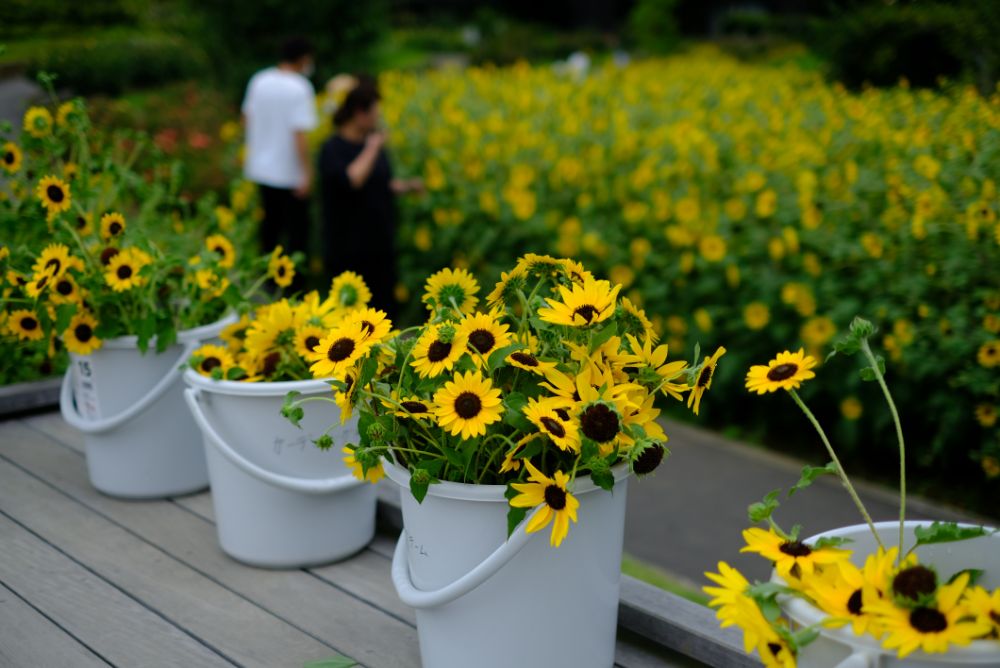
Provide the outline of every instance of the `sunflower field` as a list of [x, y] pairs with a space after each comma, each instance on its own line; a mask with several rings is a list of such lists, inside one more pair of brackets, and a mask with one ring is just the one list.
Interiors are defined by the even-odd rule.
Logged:
[[[911, 90], [907, 85], [852, 93], [796, 66], [745, 65], [707, 46], [673, 58], [602, 65], [583, 75], [528, 64], [415, 74], [391, 72], [381, 76], [384, 109], [396, 171], [423, 176], [429, 194], [403, 203], [399, 243], [402, 280], [397, 295], [417, 316], [422, 279], [442, 266], [467, 267], [487, 285], [498, 278], [499, 269], [526, 251], [576, 258], [626, 288], [622, 293], [646, 310], [673, 355], [724, 345], [732, 352], [718, 372], [718, 391], [730, 397], [706, 411], [717, 426], [739, 425], [742, 434], [814, 443], [791, 417], [783, 432], [767, 434], [742, 386], [746, 369], [785, 349], [802, 347], [820, 359], [856, 313], [876, 321], [904, 424], [920, 441], [912, 462], [942, 480], [977, 480], [991, 490], [1000, 471], [1000, 233], [997, 186], [1000, 176], [1000, 95], [984, 98], [971, 89]], [[894, 456], [891, 420], [872, 388], [841, 368], [839, 392], [806, 387], [806, 398], [836, 423], [840, 443], [874, 474]]]

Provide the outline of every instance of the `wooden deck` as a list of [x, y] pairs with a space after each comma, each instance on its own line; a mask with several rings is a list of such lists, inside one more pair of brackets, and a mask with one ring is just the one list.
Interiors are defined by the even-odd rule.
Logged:
[[[218, 547], [209, 493], [155, 502], [120, 501], [97, 493], [88, 482], [80, 435], [53, 413], [0, 421], [0, 667], [29, 668], [111, 666], [229, 666], [301, 668], [306, 662], [341, 654], [373, 668], [414, 668], [420, 665], [414, 614], [396, 596], [388, 574], [399, 514], [390, 500], [380, 508], [380, 533], [367, 549], [346, 561], [319, 568], [285, 571], [262, 570], [241, 565], [225, 556]], [[705, 624], [708, 611], [676, 605], [676, 598], [625, 578], [617, 663], [622, 668], [705, 665], [668, 648], [675, 647], [712, 665], [755, 665], [734, 648], [735, 638]]]

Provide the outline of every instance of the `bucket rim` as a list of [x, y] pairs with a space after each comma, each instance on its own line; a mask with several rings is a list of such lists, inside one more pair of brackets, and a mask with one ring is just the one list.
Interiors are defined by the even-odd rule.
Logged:
[[[207, 324], [192, 328], [178, 331], [176, 343], [181, 345], [216, 337], [224, 327], [236, 322], [238, 319], [235, 313], [229, 312], [219, 319]], [[117, 350], [138, 349], [138, 335], [126, 335], [102, 341], [102, 348]], [[150, 341], [150, 347], [155, 348], [155, 336]]]
[[298, 381], [277, 381], [251, 382], [227, 380], [217, 380], [198, 373], [194, 369], [187, 368], [183, 375], [184, 381], [189, 387], [193, 387], [213, 393], [237, 396], [269, 396], [282, 397], [291, 391], [297, 391], [303, 394], [314, 394], [331, 392], [330, 379], [314, 379]]
[[[940, 657], [943, 666], [956, 659], [973, 659], [968, 665], [983, 665], [979, 658], [990, 658], [991, 661], [1000, 655], [1000, 648], [994, 640], [973, 640], [969, 645], [952, 647], [946, 653], [938, 655], [926, 655], [918, 651], [921, 660], [925, 661]], [[883, 654], [895, 654], [883, 648], [880, 642], [866, 635], [862, 636], [855, 635], [852, 628], [848, 625], [841, 628], [823, 628], [823, 635], [845, 645]], [[800, 598], [788, 597], [780, 602], [789, 617], [798, 623], [805, 625], [818, 624], [829, 616], [817, 607]], [[870, 530], [867, 524], [856, 524], [837, 528], [816, 534], [804, 540], [808, 543], [824, 537], [844, 537], [858, 533], [866, 533]], [[877, 530], [888, 529], [895, 531], [899, 525], [899, 521], [882, 521], [873, 523]], [[904, 523], [906, 528], [930, 524], [933, 520], [908, 520]], [[986, 525], [964, 522], [958, 522], [958, 526], [993, 528]], [[993, 533], [981, 537], [1000, 541], [1000, 533]], [[785, 583], [776, 573], [772, 572], [771, 582]]]
[[[505, 497], [506, 485], [483, 485], [442, 481], [428, 486], [427, 495], [442, 498], [471, 501], [488, 502], [508, 502]], [[402, 488], [403, 493], [408, 492], [410, 475], [409, 471], [382, 458], [382, 462], [386, 475]], [[589, 478], [577, 478], [575, 489], [571, 490], [574, 495], [580, 495], [590, 493], [596, 490], [605, 491], [593, 483]], [[616, 484], [628, 478], [631, 474], [626, 463], [623, 462], [610, 468]]]

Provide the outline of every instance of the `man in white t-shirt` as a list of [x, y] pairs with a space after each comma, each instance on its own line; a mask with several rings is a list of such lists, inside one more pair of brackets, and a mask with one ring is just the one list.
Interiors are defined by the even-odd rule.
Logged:
[[242, 107], [246, 128], [245, 178], [259, 185], [264, 212], [260, 235], [263, 252], [270, 252], [280, 243], [290, 252], [307, 250], [309, 237], [309, 211], [308, 200], [312, 185], [313, 172], [307, 146], [307, 134], [318, 125], [314, 89], [308, 78], [312, 73], [314, 65], [312, 46], [303, 38], [292, 38], [283, 45], [279, 64], [257, 72], [249, 81]]

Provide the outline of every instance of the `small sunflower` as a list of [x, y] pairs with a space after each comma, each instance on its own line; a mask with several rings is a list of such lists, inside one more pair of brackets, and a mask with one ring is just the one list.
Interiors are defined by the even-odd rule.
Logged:
[[816, 365], [816, 361], [813, 357], [804, 354], [804, 349], [794, 353], [789, 351], [780, 353], [766, 365], [754, 365], [747, 374], [746, 381], [747, 389], [760, 395], [781, 389], [788, 390], [797, 389], [803, 381], [814, 378], [815, 374], [811, 369]]
[[195, 350], [192, 355], [192, 367], [200, 374], [207, 377], [212, 377], [215, 370], [219, 369], [223, 378], [228, 370], [236, 366], [235, 360], [231, 353], [224, 347], [211, 344], [206, 344]]
[[76, 101], [70, 100], [59, 105], [56, 114], [56, 124], [61, 127], [66, 127], [75, 118], [79, 117], [78, 109]]
[[686, 362], [682, 361], [667, 362], [669, 351], [669, 346], [665, 344], [653, 348], [655, 341], [648, 336], [641, 345], [637, 338], [629, 334], [626, 338], [632, 351], [629, 361], [630, 365], [652, 369], [660, 379], [659, 390], [666, 396], [670, 396], [678, 400], [683, 400], [681, 393], [690, 389], [686, 383], [675, 382], [684, 372], [687, 366]]
[[392, 329], [392, 322], [387, 318], [387, 314], [383, 311], [368, 307], [351, 311], [344, 319], [344, 324], [359, 324], [366, 334], [366, 338], [373, 344], [380, 343], [388, 336]]
[[56, 279], [52, 282], [50, 296], [52, 303], [56, 304], [79, 303], [83, 300], [83, 295], [77, 283], [69, 273]]
[[355, 458], [355, 451], [346, 445], [342, 450], [345, 456], [343, 461], [351, 470], [353, 476], [359, 480], [366, 481], [370, 483], [378, 483], [384, 476], [384, 469], [380, 461], [375, 467], [370, 467], [366, 475], [362, 464]]
[[0, 149], [0, 165], [7, 173], [11, 174], [15, 173], [20, 169], [23, 159], [23, 155], [19, 147], [15, 144], [11, 142], [5, 142]]
[[145, 278], [140, 275], [141, 270], [151, 262], [151, 258], [144, 252], [138, 249], [130, 248], [117, 253], [109, 262], [105, 273], [105, 282], [116, 292], [123, 292], [145, 284]]
[[62, 173], [65, 179], [71, 181], [75, 179], [79, 171], [79, 168], [77, 164], [72, 162], [66, 162], [63, 166]]
[[471, 371], [464, 374], [457, 374], [434, 394], [434, 413], [440, 426], [449, 433], [467, 439], [485, 434], [486, 426], [500, 420], [503, 411], [499, 389], [493, 388], [491, 380], [482, 376], [476, 371]]
[[53, 278], [61, 277], [73, 263], [70, 255], [69, 248], [63, 244], [49, 244], [38, 257], [32, 268], [36, 274], [45, 274]]
[[[766, 651], [772, 651], [781, 647], [775, 640], [780, 638], [771, 625], [763, 615], [757, 603], [747, 594], [750, 584], [741, 573], [724, 562], [718, 562], [719, 573], [706, 572], [705, 576], [718, 586], [707, 586], [702, 589], [712, 598], [708, 605], [717, 610], [716, 614], [722, 628], [736, 626], [743, 631], [744, 649], [748, 653], [764, 645]], [[767, 649], [769, 643], [774, 646]]]
[[859, 636], [868, 633], [877, 638], [881, 636], [881, 630], [873, 617], [864, 611], [865, 606], [880, 599], [884, 593], [867, 582], [863, 571], [846, 560], [835, 569], [828, 569], [804, 582], [805, 591], [830, 618], [824, 623], [828, 626], [835, 628], [850, 624], [854, 633]]
[[337, 307], [344, 309], [363, 308], [371, 301], [372, 295], [362, 277], [352, 271], [346, 271], [334, 278], [331, 284], [330, 295]]
[[996, 589], [991, 593], [982, 587], [976, 586], [968, 588], [965, 593], [964, 602], [970, 614], [974, 615], [978, 621], [989, 626], [994, 637], [1000, 637], [1000, 588]]
[[398, 408], [394, 406], [393, 415], [403, 418], [419, 420], [434, 420], [434, 404], [415, 395], [411, 395], [403, 398], [398, 401]]
[[53, 119], [49, 110], [43, 107], [31, 107], [26, 112], [23, 121], [23, 129], [34, 138], [43, 138], [51, 133], [53, 124]]
[[587, 279], [594, 279], [590, 271], [586, 270], [583, 264], [577, 261], [570, 259], [564, 258], [560, 260], [566, 275], [573, 283], [583, 285]]
[[360, 323], [346, 324], [346, 323], [328, 332], [327, 336], [322, 339], [314, 352], [307, 356], [307, 360], [312, 363], [310, 369], [315, 378], [338, 378], [369, 352], [374, 343], [367, 337], [365, 328]]
[[80, 355], [88, 355], [100, 348], [102, 343], [95, 333], [98, 325], [97, 321], [89, 312], [79, 312], [72, 317], [67, 328], [62, 334], [62, 338], [68, 351]]
[[295, 268], [294, 263], [290, 257], [282, 254], [283, 246], [277, 246], [270, 256], [267, 273], [270, 278], [280, 287], [286, 287], [290, 286], [295, 276]]
[[331, 386], [334, 391], [334, 399], [336, 404], [340, 410], [340, 421], [343, 426], [352, 417], [354, 407], [357, 401], [357, 382], [359, 375], [359, 370], [357, 364], [346, 371], [343, 375], [343, 380], [344, 388], [342, 389], [334, 385]]
[[36, 194], [50, 216], [66, 211], [71, 207], [71, 195], [69, 186], [65, 181], [55, 176], [49, 175], [42, 178], [36, 190]]
[[549, 307], [538, 308], [537, 313], [541, 320], [555, 324], [582, 327], [589, 326], [603, 321], [614, 315], [616, 299], [621, 286], [617, 285], [612, 288], [610, 282], [589, 279], [582, 286], [573, 284], [572, 289], [560, 285], [559, 290], [562, 302], [546, 297]]
[[262, 359], [267, 355], [272, 352], [275, 347], [288, 342], [293, 338], [296, 327], [294, 312], [287, 300], [281, 300], [270, 304], [262, 306], [257, 309], [254, 320], [246, 330], [245, 343], [246, 351], [255, 358]]
[[533, 424], [558, 447], [565, 451], [579, 452], [581, 447], [578, 423], [570, 419], [566, 420], [563, 416], [569, 417], [568, 412], [572, 405], [564, 400], [556, 398], [540, 399], [531, 398], [523, 409], [524, 416]]
[[646, 315], [644, 310], [640, 309], [627, 297], [623, 297], [620, 303], [621, 309], [618, 314], [617, 318], [620, 326], [620, 331], [624, 334], [630, 334], [634, 336], [652, 340], [655, 344], [658, 338], [651, 322]]
[[1000, 340], [993, 339], [981, 345], [977, 354], [977, 360], [980, 365], [985, 368], [991, 368], [1000, 366]]
[[546, 255], [540, 255], [533, 253], [527, 253], [519, 259], [515, 268], [536, 279], [549, 278], [556, 278], [564, 275], [568, 275], [567, 268], [564, 260], [559, 259]]
[[500, 322], [497, 313], [477, 313], [467, 315], [458, 323], [457, 331], [467, 339], [467, 350], [478, 365], [482, 365], [496, 349], [510, 345], [511, 339], [508, 326]]
[[507, 356], [505, 361], [512, 366], [541, 376], [545, 376], [557, 367], [554, 362], [542, 361], [533, 354], [525, 350], [513, 352]]
[[517, 301], [517, 292], [527, 292], [527, 276], [526, 271], [518, 266], [509, 272], [502, 272], [500, 281], [495, 285], [494, 289], [487, 297], [487, 302], [490, 306], [511, 305]]
[[445, 268], [430, 276], [426, 281], [424, 294], [422, 300], [432, 312], [438, 308], [455, 308], [462, 313], [470, 313], [478, 302], [479, 285], [471, 273], [464, 269], [455, 269]]
[[82, 214], [77, 214], [74, 221], [74, 225], [77, 232], [82, 238], [90, 235], [93, 233], [93, 216], [89, 213], [84, 213]]
[[32, 311], [24, 309], [18, 309], [9, 314], [6, 325], [9, 332], [13, 335], [22, 340], [31, 341], [37, 341], [42, 339], [44, 335], [40, 322], [36, 314]]
[[529, 474], [529, 483], [511, 483], [511, 487], [519, 493], [509, 501], [510, 505], [517, 508], [532, 508], [543, 506], [531, 519], [526, 527], [528, 533], [537, 532], [552, 523], [553, 527], [550, 537], [550, 546], [559, 547], [568, 533], [570, 522], [577, 522], [577, 510], [580, 503], [567, 489], [570, 479], [568, 475], [557, 470], [552, 478], [545, 475], [531, 464], [526, 458], [524, 463]]
[[316, 352], [316, 350], [321, 341], [327, 333], [327, 329], [318, 325], [308, 324], [297, 329], [295, 333], [295, 348], [299, 355], [304, 358]]
[[410, 364], [417, 372], [420, 377], [434, 377], [451, 370], [458, 361], [467, 351], [467, 339], [451, 325], [436, 324], [428, 326], [416, 342], [412, 350]]
[[45, 271], [34, 274], [30, 282], [25, 286], [25, 290], [28, 296], [34, 299], [39, 298], [52, 285], [52, 280], [49, 274]]
[[227, 345], [233, 351], [241, 349], [246, 338], [248, 328], [251, 324], [250, 318], [244, 314], [238, 321], [227, 326], [223, 329], [219, 336]]
[[695, 415], [699, 414], [700, 402], [704, 392], [710, 389], [713, 376], [719, 360], [726, 351], [725, 347], [719, 347], [711, 357], [706, 356], [696, 381], [689, 394], [687, 404], [688, 408], [692, 408]]
[[757, 553], [769, 561], [773, 562], [776, 572], [787, 580], [800, 578], [804, 575], [811, 575], [819, 568], [830, 565], [837, 565], [850, 559], [851, 551], [830, 547], [814, 548], [801, 541], [788, 540], [769, 529], [751, 528], [744, 531], [743, 535], [746, 545], [740, 551]]
[[102, 239], [106, 241], [116, 238], [122, 235], [126, 228], [126, 223], [124, 217], [119, 212], [110, 212], [103, 215], [100, 220], [100, 234]]
[[232, 268], [235, 263], [236, 255], [234, 247], [231, 241], [222, 235], [217, 234], [209, 236], [205, 240], [205, 245], [207, 249], [218, 257], [217, 261], [219, 266], [225, 268]]

